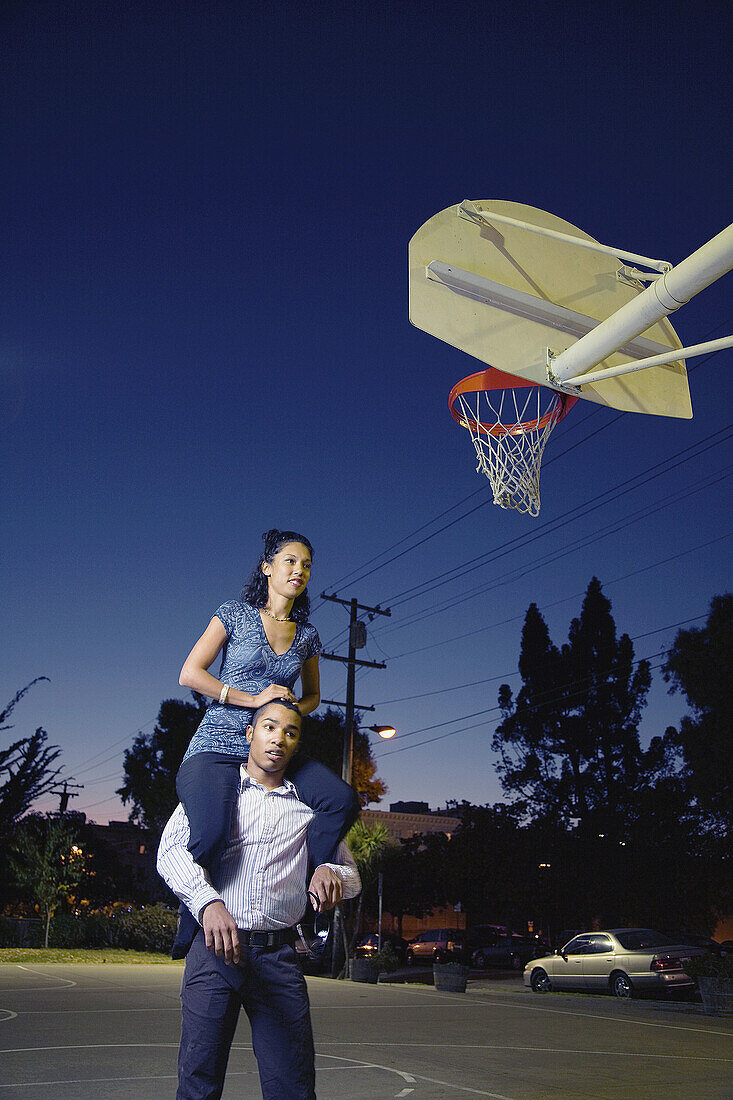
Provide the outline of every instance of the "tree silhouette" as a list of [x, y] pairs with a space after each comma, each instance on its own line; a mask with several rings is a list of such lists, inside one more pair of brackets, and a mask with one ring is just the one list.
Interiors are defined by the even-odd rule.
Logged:
[[[33, 734], [16, 740], [0, 752], [0, 835], [0, 839], [6, 838], [12, 831], [14, 825], [38, 798], [50, 791], [54, 786], [61, 769], [53, 766], [60, 754], [60, 749], [47, 744], [48, 736], [44, 728], [38, 727]], [[0, 714], [0, 733], [15, 727], [7, 721], [17, 704], [36, 683], [49, 680], [44, 675], [34, 679], [17, 693]]]
[[401, 838], [400, 847], [386, 851], [383, 859], [384, 889], [384, 903], [386, 910], [397, 919], [398, 934], [402, 936], [402, 925], [404, 914], [421, 918], [446, 904], [448, 896], [447, 872], [449, 839], [442, 832]]
[[507, 684], [498, 691], [503, 718], [496, 731], [492, 747], [500, 754], [499, 769], [504, 790], [522, 799], [531, 818], [551, 818], [567, 823], [576, 818], [582, 830], [619, 835], [633, 818], [638, 791], [651, 780], [659, 751], [645, 754], [639, 744], [638, 726], [650, 684], [650, 669], [647, 661], [634, 662], [633, 644], [626, 633], [618, 639], [610, 605], [595, 577], [588, 586], [579, 617], [571, 623], [568, 641], [559, 651], [552, 642], [539, 609], [532, 603], [525, 618], [519, 664], [523, 684], [515, 700]]
[[713, 597], [705, 627], [681, 629], [677, 634], [664, 666], [664, 676], [672, 692], [679, 691], [685, 695], [692, 714], [682, 718], [678, 731], [671, 727], [669, 734], [681, 753], [684, 762], [683, 773], [705, 825], [712, 831], [733, 836], [733, 757], [730, 732], [733, 709], [733, 593]]
[[193, 703], [177, 699], [166, 699], [161, 705], [153, 733], [138, 733], [131, 749], [126, 750], [124, 756], [124, 784], [116, 791], [124, 804], [131, 803], [129, 819], [159, 836], [178, 801], [175, 786], [175, 777], [191, 738], [202, 720], [206, 705], [202, 696], [193, 693]]

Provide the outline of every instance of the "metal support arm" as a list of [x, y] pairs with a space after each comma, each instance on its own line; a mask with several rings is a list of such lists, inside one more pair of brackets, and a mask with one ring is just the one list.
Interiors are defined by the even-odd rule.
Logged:
[[[733, 268], [733, 223], [656, 281], [633, 300], [622, 307], [574, 344], [548, 362], [548, 382], [561, 386], [572, 378], [575, 384], [587, 380], [580, 377], [666, 316], [687, 302], [695, 295]], [[679, 351], [675, 358], [683, 357]]]
[[597, 242], [515, 219], [505, 215], [496, 214], [489, 210], [480, 210], [469, 200], [465, 200], [457, 207], [458, 215], [474, 221], [481, 221], [489, 225], [496, 223], [509, 225], [560, 241], [564, 241], [583, 248], [610, 255], [615, 258], [643, 264], [660, 272], [670, 271], [673, 265], [667, 261], [649, 258], [610, 246], [603, 245]]
[[[591, 372], [568, 379], [563, 383], [563, 387], [580, 387], [585, 384], [597, 382], [609, 378], [631, 373], [651, 367], [725, 349], [733, 346], [733, 335], [720, 339], [678, 349], [662, 354]], [[552, 352], [548, 348], [548, 364], [552, 362], [553, 358]]]

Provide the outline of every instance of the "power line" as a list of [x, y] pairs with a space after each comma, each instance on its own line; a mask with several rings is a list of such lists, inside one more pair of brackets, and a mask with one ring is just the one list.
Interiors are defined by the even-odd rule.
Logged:
[[157, 721], [157, 717], [136, 728], [135, 733], [128, 733], [118, 740], [101, 750], [96, 754], [85, 761], [85, 766], [80, 770], [79, 774], [85, 773], [91, 770], [95, 770], [91, 766], [94, 761], [104, 754], [108, 754], [93, 767], [99, 767], [108, 762], [115, 754], [112, 750], [124, 743], [129, 743], [130, 738], [135, 736], [153, 724]]
[[[366, 568], [382, 556], [437, 522], [456, 508], [461, 506], [480, 493], [486, 491], [485, 485], [442, 512], [393, 544], [332, 584], [326, 585], [327, 588], [333, 588], [347, 577], [351, 578], [349, 583], [355, 583], [374, 572], [390, 564], [406, 553], [446, 530], [468, 516], [477, 509], [472, 509], [453, 520], [417, 543], [365, 573], [353, 576], [360, 569]], [[627, 415], [627, 412], [620, 412], [596, 429], [564, 450], [545, 459], [543, 465], [544, 469], [564, 457], [577, 447], [591, 439]], [[602, 406], [597, 406], [578, 423], [573, 423], [564, 430], [565, 435], [579, 426], [583, 425], [600, 413]], [[721, 351], [716, 351], [700, 358], [688, 370], [688, 374], [693, 373]], [[733, 322], [733, 316], [717, 324], [701, 337], [703, 341], [725, 326]]]
[[[327, 585], [327, 588], [334, 589], [339, 585], [346, 583], [358, 583], [349, 579], [352, 574], [376, 561], [381, 557], [401, 545], [406, 541], [432, 525], [468, 501], [480, 494], [488, 494], [488, 486], [483, 486], [471, 493], [446, 509], [437, 516], [423, 524], [414, 531], [403, 537], [353, 570]], [[462, 517], [458, 517], [454, 522], [459, 522]], [[474, 509], [464, 515], [471, 514]], [[488, 503], [488, 500], [481, 503]]]
[[[399, 752], [408, 751], [469, 730], [484, 725], [483, 721], [468, 727], [463, 727], [411, 745], [382, 752], [375, 751], [375, 755], [378, 759]], [[564, 690], [562, 694], [552, 696], [530, 706], [521, 708], [523, 713], [529, 713], [551, 705], [559, 699], [570, 702], [583, 694], [584, 687], [580, 686], [579, 690], [569, 695]], [[490, 714], [502, 709], [497, 705], [451, 721], [456, 722], [482, 714]], [[421, 732], [425, 732], [453, 723], [448, 721], [408, 733], [396, 736], [400, 737], [413, 736]], [[592, 678], [584, 680], [575, 681], [563, 686], [569, 687], [587, 684]], [[651, 658], [645, 657], [631, 662], [633, 667]], [[661, 663], [650, 667], [650, 672], [663, 667]], [[659, 654], [650, 655], [650, 657], [659, 656], [667, 652], [661, 650]]]
[[[520, 675], [519, 670], [515, 669], [511, 672], [435, 690], [422, 692], [412, 695], [377, 701], [374, 705], [381, 706], [406, 701], [412, 701], [450, 692], [483, 685], [500, 680], [504, 681]], [[707, 617], [707, 611], [705, 613], [633, 636], [632, 641], [636, 641], [642, 638], [680, 627]]]
[[[640, 567], [623, 575], [604, 582], [605, 587], [674, 561], [688, 554], [707, 547], [731, 537], [733, 530], [722, 535], [653, 563]], [[390, 657], [395, 660], [473, 636], [484, 631], [508, 624], [523, 618], [521, 614], [459, 635]], [[583, 592], [577, 592], [561, 599], [542, 605], [541, 610], [553, 607], [584, 594]]]
[[[626, 491], [632, 491], [673, 470], [678, 466], [727, 440], [733, 431], [733, 424], [729, 424], [712, 435], [657, 463], [563, 513], [559, 516], [544, 522], [533, 536], [528, 537], [523, 533], [457, 566], [438, 574], [431, 578], [391, 596], [388, 601], [393, 608], [419, 595], [421, 590], [442, 581], [448, 581], [470, 572], [516, 548], [517, 544], [525, 545], [560, 529], [616, 499]], [[631, 483], [642, 478], [639, 484], [630, 489]], [[722, 439], [716, 439], [724, 433], [728, 434]], [[572, 515], [576, 512], [582, 512], [577, 516]], [[678, 460], [668, 465], [674, 458]], [[692, 450], [697, 453], [688, 455]]]
[[411, 618], [396, 624], [389, 630], [383, 630], [382, 635], [404, 629], [435, 615], [454, 608], [467, 601], [490, 592], [573, 553], [586, 548], [611, 534], [615, 534], [641, 520], [648, 518], [672, 504], [677, 504], [688, 497], [713, 486], [729, 477], [733, 464], [728, 464], [717, 476], [709, 475], [687, 487], [673, 492], [652, 507], [646, 506], [616, 520], [590, 535], [582, 536], [573, 543], [553, 551], [548, 551], [545, 555], [530, 562], [513, 568], [495, 578], [494, 582], [477, 592], [475, 587], [448, 598], [441, 604], [415, 612]]

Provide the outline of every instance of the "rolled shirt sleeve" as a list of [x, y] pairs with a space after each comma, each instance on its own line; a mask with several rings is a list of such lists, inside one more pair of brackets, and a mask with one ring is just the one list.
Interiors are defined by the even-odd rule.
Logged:
[[339, 863], [329, 863], [322, 865], [331, 869], [341, 878], [344, 890], [343, 899], [347, 900], [355, 897], [361, 892], [362, 886], [360, 877], [352, 855], [346, 844], [342, 841], [336, 854]]
[[163, 832], [157, 854], [157, 871], [170, 888], [188, 908], [196, 920], [200, 923], [200, 915], [205, 907], [213, 901], [222, 900], [221, 896], [212, 886], [204, 870], [196, 863], [187, 847], [190, 835], [190, 828], [183, 806], [179, 803]]

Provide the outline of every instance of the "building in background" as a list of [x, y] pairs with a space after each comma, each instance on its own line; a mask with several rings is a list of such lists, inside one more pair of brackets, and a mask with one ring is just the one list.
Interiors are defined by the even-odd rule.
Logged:
[[[389, 811], [364, 808], [361, 813], [361, 820], [366, 824], [383, 824], [391, 836], [398, 841], [419, 835], [442, 833], [449, 839], [461, 826], [459, 817], [432, 812], [426, 802], [392, 802]], [[408, 940], [423, 930], [449, 928], [465, 929], [466, 925], [465, 915], [462, 911], [448, 907], [434, 909], [429, 915], [419, 918], [405, 913], [402, 918], [402, 936]], [[385, 899], [385, 909], [382, 922], [382, 930], [397, 932], [399, 920], [388, 911], [388, 899]]]

